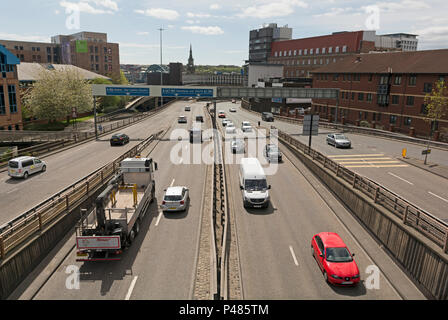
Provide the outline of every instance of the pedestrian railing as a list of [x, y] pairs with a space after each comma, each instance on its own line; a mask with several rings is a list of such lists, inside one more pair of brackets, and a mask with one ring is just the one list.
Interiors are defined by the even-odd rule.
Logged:
[[338, 177], [352, 185], [353, 189], [357, 189], [370, 198], [376, 203], [385, 208], [396, 216], [401, 219], [404, 224], [413, 228], [435, 243], [443, 249], [445, 253], [448, 251], [448, 224], [431, 214], [378, 183], [370, 179], [360, 175], [342, 166], [336, 162], [328, 158], [319, 152], [309, 148], [309, 147], [291, 136], [281, 131], [278, 131], [278, 139], [294, 147], [310, 157], [315, 161], [319, 163], [326, 169], [330, 170]]

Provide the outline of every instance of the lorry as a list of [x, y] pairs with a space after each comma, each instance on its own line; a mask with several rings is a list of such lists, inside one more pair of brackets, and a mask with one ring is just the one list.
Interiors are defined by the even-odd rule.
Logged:
[[150, 204], [155, 200], [155, 188], [154, 173], [158, 165], [149, 158], [136, 157], [124, 159], [120, 164], [119, 172], [110, 180], [105, 189], [96, 199], [94, 205], [89, 211], [84, 208], [81, 220], [76, 229], [77, 261], [103, 261], [120, 260], [120, 255], [126, 248], [130, 246], [139, 232], [142, 221], [148, 211]]

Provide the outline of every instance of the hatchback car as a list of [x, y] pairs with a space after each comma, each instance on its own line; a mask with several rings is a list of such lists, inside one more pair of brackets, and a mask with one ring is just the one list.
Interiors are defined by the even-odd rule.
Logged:
[[232, 99], [232, 103], [236, 103], [236, 100], [234, 99]]
[[360, 273], [354, 258], [354, 254], [350, 253], [346, 245], [337, 233], [327, 232], [321, 232], [313, 237], [311, 241], [311, 251], [319, 267], [323, 273], [325, 280], [329, 283], [337, 285], [346, 285], [350, 286], [358, 284], [360, 281]]
[[252, 127], [250, 123], [251, 122], [245, 121], [243, 121], [241, 127], [242, 131], [245, 132], [252, 132]]
[[178, 123], [187, 123], [187, 119], [186, 116], [179, 116], [178, 121]]
[[232, 124], [227, 124], [225, 132], [227, 133], [225, 134], [234, 134], [236, 133], [236, 129], [234, 125]]
[[274, 117], [272, 113], [268, 112], [262, 112], [262, 119], [263, 121], [272, 122], [274, 121]]
[[243, 139], [236, 139], [236, 138], [231, 141], [231, 147], [232, 153], [244, 153], [245, 151], [245, 143]]
[[46, 172], [46, 162], [39, 159], [35, 157], [25, 156], [16, 158], [12, 159], [8, 162], [8, 175], [13, 178], [22, 178], [27, 179], [29, 175], [39, 172]]
[[282, 162], [282, 152], [279, 150], [277, 145], [273, 144], [268, 144], [265, 146], [264, 153], [265, 157], [267, 158], [268, 162]]
[[203, 123], [204, 121], [204, 120], [203, 116], [196, 116], [196, 122], [199, 122]]
[[222, 122], [222, 126], [225, 127], [229, 124], [228, 123], [232, 122], [231, 121], [227, 119], [223, 119]]
[[184, 186], [178, 186], [174, 187], [170, 187], [165, 190], [165, 194], [161, 205], [161, 209], [165, 212], [169, 211], [173, 212], [178, 211], [185, 211], [188, 207], [190, 201], [189, 194], [189, 189]]
[[347, 148], [351, 148], [351, 142], [344, 134], [338, 133], [334, 133], [332, 134], [328, 134], [326, 140], [327, 144], [333, 145], [337, 148], [340, 147]]
[[185, 111], [191, 111], [191, 107], [189, 106], [185, 106]]
[[236, 108], [230, 108], [229, 111], [233, 113], [237, 112]]
[[111, 146], [118, 145], [124, 145], [130, 142], [130, 138], [126, 134], [120, 133], [113, 135], [110, 140], [110, 144]]
[[225, 112], [222, 110], [221, 109], [218, 113], [218, 117], [221, 118], [226, 118]]

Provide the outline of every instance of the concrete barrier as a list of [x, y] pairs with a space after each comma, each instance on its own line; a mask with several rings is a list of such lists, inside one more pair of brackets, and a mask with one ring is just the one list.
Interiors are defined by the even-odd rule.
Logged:
[[104, 186], [94, 193], [85, 201], [69, 212], [64, 216], [58, 219], [39, 234], [30, 239], [27, 244], [22, 246], [16, 251], [9, 255], [0, 265], [0, 299], [5, 300], [17, 287], [39, 264], [43, 260], [59, 241], [63, 239], [67, 234], [72, 231], [77, 222], [80, 218], [80, 212], [81, 208], [86, 208], [92, 206], [96, 197], [103, 191]]
[[411, 228], [403, 224], [402, 221], [359, 191], [352, 188], [347, 182], [340, 178], [317, 162], [283, 140], [279, 138], [312, 172], [324, 182], [327, 186], [351, 211], [371, 234], [382, 244], [384, 248], [406, 272], [426, 295], [435, 299], [442, 300], [448, 300], [448, 257], [443, 250]]

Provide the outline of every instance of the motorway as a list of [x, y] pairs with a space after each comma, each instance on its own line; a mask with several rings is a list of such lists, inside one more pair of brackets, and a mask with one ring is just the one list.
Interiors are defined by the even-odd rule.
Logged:
[[[414, 144], [369, 136], [350, 133], [345, 134], [352, 142], [352, 149], [340, 149], [326, 144], [326, 137], [328, 133], [333, 132], [325, 128], [319, 128], [319, 136], [312, 136], [312, 148], [320, 152], [335, 161], [357, 173], [373, 180], [399, 195], [415, 205], [443, 220], [448, 222], [448, 180], [403, 162], [399, 160], [403, 148], [407, 149], [408, 157], [420, 159], [423, 147]], [[261, 126], [267, 128], [273, 125], [280, 130], [293, 136], [307, 146], [310, 138], [302, 135], [302, 126], [277, 120], [273, 122], [264, 122], [259, 115], [247, 111], [239, 107], [237, 113], [240, 118], [249, 121], [254, 125], [261, 121]], [[430, 157], [431, 162], [448, 165], [448, 151], [433, 149]], [[221, 108], [229, 114], [228, 109], [236, 104], [222, 104]]]
[[[286, 158], [278, 167], [276, 173], [268, 176], [268, 182], [272, 185], [271, 196], [272, 202], [270, 208], [260, 210], [244, 209], [238, 182], [238, 164], [227, 164], [228, 176], [229, 209], [235, 213], [237, 238], [243, 294], [243, 299], [426, 299], [423, 295], [377, 243], [325, 187], [292, 155], [284, 151]], [[158, 164], [159, 169], [155, 174], [157, 199], [142, 224], [140, 232], [132, 246], [123, 255], [121, 261], [102, 263], [86, 263], [76, 262], [75, 250], [71, 250], [32, 298], [40, 300], [93, 300], [192, 299], [198, 255], [200, 228], [206, 173], [206, 164], [192, 164], [192, 158], [173, 159], [172, 152], [182, 149], [189, 155], [189, 141], [178, 141], [176, 133], [169, 139], [175, 129], [183, 128], [188, 129], [196, 115], [204, 115], [203, 109], [204, 103], [177, 102], [159, 114], [140, 123], [122, 130], [133, 138], [139, 137], [144, 138], [157, 131], [170, 127], [169, 131], [154, 147], [151, 156]], [[37, 189], [36, 196], [22, 200], [27, 202], [19, 211], [23, 211], [113, 159], [130, 147], [132, 143], [124, 148], [111, 148], [107, 142], [91, 142], [48, 158], [48, 171], [24, 183], [23, 187], [33, 184], [26, 192]], [[323, 231], [337, 232], [356, 255], [355, 259], [360, 269], [362, 282], [357, 288], [335, 288], [326, 284], [310, 252], [310, 242], [313, 235]], [[184, 185], [190, 188], [191, 206], [185, 213], [169, 214], [161, 213], [158, 206], [164, 194], [164, 189], [171, 185]], [[243, 120], [255, 121], [252, 114], [238, 109], [237, 113], [229, 113], [228, 108], [236, 105], [229, 103], [218, 103], [217, 110], [224, 109], [238, 128]], [[66, 287], [68, 266], [76, 266], [80, 272], [80, 289], [70, 289]], [[380, 287], [371, 289], [368, 284], [369, 266], [377, 266], [380, 271]], [[77, 170], [64, 168], [60, 161], [70, 161], [70, 155], [78, 160], [70, 163], [77, 166]], [[187, 116], [189, 124], [177, 124], [177, 117], [182, 114]], [[183, 108], [187, 103], [192, 106], [192, 112], [184, 112]], [[74, 246], [73, 235], [63, 246]], [[9, 205], [9, 200], [3, 200], [2, 205]], [[48, 272], [44, 265], [42, 273]], [[62, 166], [55, 172], [57, 165]]]
[[[228, 182], [230, 209], [235, 212], [244, 299], [367, 299], [371, 300], [386, 299], [423, 299], [424, 297], [399, 268], [395, 265], [344, 207], [340, 205], [333, 195], [288, 152], [283, 151], [287, 158], [278, 165], [276, 173], [267, 177], [270, 185], [271, 205], [266, 209], [244, 209], [238, 178], [239, 164], [228, 164], [225, 170], [230, 170]], [[336, 288], [325, 283], [319, 268], [311, 255], [310, 244], [313, 235], [323, 231], [337, 232], [356, 255], [355, 259], [361, 272], [362, 283], [355, 288]], [[239, 109], [237, 113], [228, 112], [231, 104], [222, 103], [217, 105], [217, 110], [226, 110], [227, 117], [239, 128], [243, 120], [251, 121], [250, 114]], [[381, 284], [379, 289], [369, 289], [366, 279], [369, 275], [366, 270], [370, 265], [376, 265], [381, 271]], [[247, 139], [245, 156], [257, 157], [262, 164], [267, 162], [258, 151], [254, 152], [247, 145], [251, 139]], [[267, 175], [270, 170], [264, 165]], [[231, 152], [226, 148], [225, 152]]]
[[[146, 125], [152, 122], [151, 131], [160, 129], [164, 124], [172, 125], [171, 129], [156, 146], [150, 155], [159, 166], [155, 174], [157, 201], [151, 205], [150, 210], [142, 224], [140, 232], [132, 246], [123, 254], [122, 260], [104, 263], [88, 263], [76, 262], [75, 250], [72, 250], [60, 266], [34, 298], [38, 300], [88, 300], [99, 299], [103, 300], [178, 299], [192, 299], [199, 242], [199, 231], [202, 211], [203, 193], [206, 176], [206, 165], [187, 163], [194, 160], [187, 156], [171, 161], [171, 153], [175, 146], [180, 146], [185, 152], [185, 156], [190, 154], [190, 142], [186, 139], [179, 142], [177, 138], [169, 139], [173, 130], [183, 128], [188, 129], [196, 115], [204, 115], [203, 109], [204, 103], [189, 103], [192, 107], [192, 112], [183, 112], [185, 102], [179, 102], [170, 107], [156, 118], [151, 119]], [[165, 189], [170, 186], [186, 186], [190, 188], [191, 205], [186, 212], [174, 213], [162, 213], [159, 208]], [[79, 267], [80, 275], [80, 290], [71, 290], [66, 288], [65, 283], [67, 278], [66, 269], [72, 265]], [[177, 117], [180, 113], [188, 117], [188, 124], [177, 124]], [[136, 125], [141, 128], [146, 124]]]

